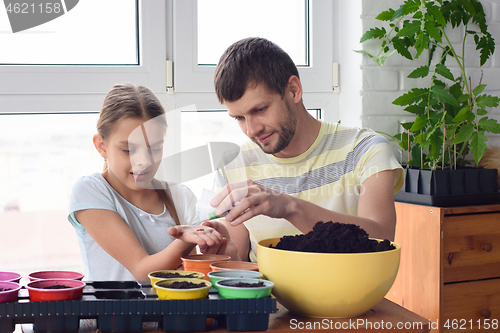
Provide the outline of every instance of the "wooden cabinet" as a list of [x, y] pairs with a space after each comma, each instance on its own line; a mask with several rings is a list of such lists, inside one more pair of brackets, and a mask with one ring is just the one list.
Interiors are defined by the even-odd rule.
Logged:
[[489, 332], [500, 331], [500, 205], [491, 205], [443, 208], [396, 202], [397, 222], [395, 241], [401, 245], [401, 262], [397, 278], [386, 298], [430, 320], [432, 332]]

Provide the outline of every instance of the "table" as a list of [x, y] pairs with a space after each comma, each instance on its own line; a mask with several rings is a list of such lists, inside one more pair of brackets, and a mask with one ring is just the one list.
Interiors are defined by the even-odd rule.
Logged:
[[[294, 332], [329, 332], [333, 331], [367, 333], [377, 333], [387, 331], [391, 331], [397, 333], [426, 333], [430, 331], [430, 321], [392, 302], [387, 299], [383, 299], [380, 303], [360, 317], [348, 319], [321, 319], [295, 316], [280, 304], [278, 304], [278, 311], [270, 315], [268, 331], [288, 333]], [[82, 320], [79, 332], [96, 332], [95, 321], [88, 321]], [[209, 320], [206, 332], [214, 333], [227, 332], [224, 328], [214, 328], [210, 326], [211, 320]], [[28, 325], [23, 325], [23, 333], [31, 333]], [[163, 332], [153, 328], [144, 331], [159, 333]]]
[[[384, 298], [380, 303], [360, 317], [348, 319], [321, 319], [316, 318], [300, 317], [291, 313], [279, 303], [278, 306], [278, 311], [270, 316], [268, 331], [288, 333], [295, 332], [325, 332], [338, 331], [345, 332], [372, 333], [388, 331], [397, 332], [428, 333], [430, 329], [428, 320]], [[219, 328], [208, 332], [227, 332], [226, 330]], [[402, 328], [398, 329], [398, 323]]]

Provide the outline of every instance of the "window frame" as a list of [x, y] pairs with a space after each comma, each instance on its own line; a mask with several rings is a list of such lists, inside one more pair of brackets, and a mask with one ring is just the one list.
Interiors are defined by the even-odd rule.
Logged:
[[100, 109], [105, 95], [114, 83], [131, 82], [148, 86], [154, 93], [165, 93], [166, 89], [166, 5], [164, 0], [139, 0], [139, 65], [0, 65], [0, 74], [2, 78], [0, 84], [0, 114], [70, 112], [95, 111]]
[[[173, 25], [174, 35], [173, 44], [174, 88], [174, 92], [194, 92], [198, 93], [205, 92], [214, 92], [213, 81], [215, 66], [197, 65], [197, 0], [173, 0]], [[299, 73], [305, 92], [332, 92], [332, 75], [333, 49], [321, 47], [325, 45], [331, 45], [333, 37], [333, 24], [334, 6], [331, 0], [310, 0], [309, 20], [310, 28], [309, 44], [310, 48], [310, 67], [298, 67]]]

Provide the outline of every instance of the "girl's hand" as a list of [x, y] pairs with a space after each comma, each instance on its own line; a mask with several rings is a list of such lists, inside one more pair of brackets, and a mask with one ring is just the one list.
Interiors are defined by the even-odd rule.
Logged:
[[177, 225], [179, 226], [172, 227], [168, 229], [168, 233], [174, 237], [187, 243], [197, 245], [202, 249], [215, 248], [219, 248], [222, 244], [226, 242], [223, 236], [215, 229], [209, 226], [201, 225]]
[[234, 242], [232, 241], [229, 233], [225, 225], [221, 222], [212, 220], [213, 221], [206, 221], [201, 224], [204, 226], [211, 227], [224, 237], [223, 240], [224, 240], [219, 247], [213, 246], [214, 247], [202, 248], [200, 245], [200, 250], [202, 253], [221, 254], [225, 254], [231, 256], [231, 260], [238, 261], [241, 259], [238, 253], [238, 248]]

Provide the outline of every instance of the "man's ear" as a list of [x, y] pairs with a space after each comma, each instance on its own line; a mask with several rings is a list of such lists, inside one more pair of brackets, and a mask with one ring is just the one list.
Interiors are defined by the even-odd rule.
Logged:
[[107, 153], [105, 148], [104, 139], [101, 134], [95, 134], [93, 137], [93, 142], [95, 147], [101, 156], [105, 159], [107, 159]]
[[302, 91], [302, 86], [300, 80], [297, 76], [293, 75], [289, 77], [288, 84], [288, 90], [290, 91], [292, 98], [295, 103], [299, 103], [302, 99], [303, 89]]

